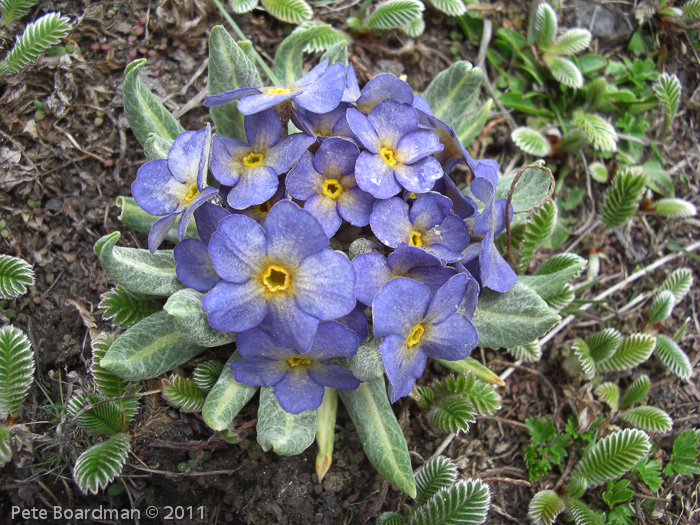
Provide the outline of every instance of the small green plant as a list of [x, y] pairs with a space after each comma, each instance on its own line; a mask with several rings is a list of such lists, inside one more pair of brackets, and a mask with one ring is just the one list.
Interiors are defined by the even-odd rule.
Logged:
[[0, 0], [0, 14], [2, 17], [2, 25], [7, 28], [14, 22], [18, 20], [27, 14], [28, 14], [32, 7], [38, 3], [38, 0]]
[[312, 7], [304, 0], [259, 0], [230, 0], [229, 5], [233, 13], [238, 14], [246, 13], [258, 8], [259, 4], [272, 16], [277, 19], [291, 24], [299, 24], [310, 19], [313, 14]]

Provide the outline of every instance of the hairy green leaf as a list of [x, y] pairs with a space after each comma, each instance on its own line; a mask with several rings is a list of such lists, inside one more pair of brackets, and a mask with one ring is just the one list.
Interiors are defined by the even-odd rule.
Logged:
[[27, 292], [27, 287], [33, 286], [35, 281], [35, 277], [33, 269], [27, 262], [22, 259], [8, 255], [0, 254], [0, 299], [13, 299]]
[[[105, 354], [116, 339], [117, 335], [113, 333], [106, 333], [102, 332], [91, 341], [92, 355], [91, 372], [95, 381], [95, 385], [99, 393], [108, 398], [122, 396], [128, 392], [136, 392], [140, 387], [139, 383], [128, 382], [102, 367], [100, 363]], [[129, 424], [133, 421], [137, 413], [139, 405], [139, 398], [135, 396], [128, 396], [114, 401], [122, 414], [124, 428], [127, 428]]]
[[664, 290], [657, 293], [653, 298], [649, 308], [647, 324], [649, 325], [653, 325], [661, 322], [668, 318], [671, 314], [675, 303], [675, 298], [674, 293], [668, 290]]
[[581, 52], [585, 50], [590, 46], [592, 35], [589, 30], [581, 28], [574, 28], [567, 30], [555, 40], [553, 44], [547, 51], [548, 53], [558, 55], [573, 55]]
[[205, 361], [198, 364], [193, 373], [193, 379], [197, 387], [205, 392], [209, 392], [214, 387], [220, 376], [224, 365], [218, 361]]
[[549, 47], [553, 40], [558, 28], [556, 13], [552, 7], [546, 2], [542, 2], [537, 6], [537, 10], [535, 16], [535, 33], [537, 43], [541, 50], [543, 50]]
[[674, 374], [683, 380], [688, 380], [692, 374], [692, 365], [687, 355], [676, 343], [673, 339], [663, 334], [655, 334], [656, 345], [654, 350], [657, 358]]
[[425, 503], [436, 494], [439, 490], [450, 486], [457, 480], [458, 472], [455, 463], [450, 459], [440, 455], [430, 459], [419, 469], [415, 472], [415, 477], [417, 492], [416, 502], [418, 506]]
[[[516, 213], [537, 207], [542, 202], [543, 196], [547, 194], [551, 184], [550, 174], [545, 170], [535, 167], [529, 167], [521, 175], [515, 187], [511, 203]], [[513, 173], [499, 177], [498, 184], [496, 191], [496, 200], [507, 198], [508, 194], [516, 173]], [[517, 223], [514, 217], [514, 223]]]
[[0, 64], [0, 75], [5, 75], [15, 73], [24, 68], [37, 59], [39, 55], [58, 43], [66, 37], [70, 29], [68, 18], [55, 11], [47, 14], [27, 25], [22, 35], [17, 38], [14, 46], [10, 52]]
[[300, 454], [313, 443], [315, 437], [318, 413], [317, 409], [306, 410], [298, 414], [289, 413], [281, 407], [273, 391], [273, 387], [261, 387], [260, 403], [258, 411], [257, 436], [258, 442], [264, 451], [272, 450], [279, 455], [293, 455]]
[[[347, 44], [350, 37], [345, 33], [326, 24], [314, 20], [310, 20], [298, 25], [295, 31], [303, 31], [310, 27], [317, 27], [321, 26], [325, 28], [324, 32], [308, 42], [304, 48], [304, 52], [309, 53], [317, 53], [325, 51], [338, 44], [345, 43], [345, 60], [341, 61], [347, 66]], [[340, 61], [337, 60], [333, 61], [329, 61], [329, 64]], [[325, 56], [320, 59], [322, 61]], [[342, 49], [342, 45], [341, 47], [337, 49]]]
[[646, 375], [641, 375], [629, 385], [620, 401], [620, 407], [625, 408], [629, 407], [645, 399], [650, 389], [650, 378]]
[[589, 165], [589, 172], [592, 178], [597, 182], [604, 184], [608, 182], [608, 171], [605, 165], [601, 162], [594, 162]]
[[419, 0], [389, 0], [380, 4], [364, 21], [364, 26], [368, 29], [376, 29], [385, 30], [398, 28], [418, 18], [421, 18], [424, 7], [423, 3]]
[[595, 114], [591, 113], [587, 113], [579, 110], [574, 112], [572, 124], [584, 132], [589, 142], [593, 145], [596, 150], [605, 151], [616, 151], [618, 138], [615, 128], [607, 121]]
[[433, 111], [435, 116], [456, 129], [461, 126], [467, 114], [471, 109], [478, 96], [483, 78], [483, 72], [478, 68], [474, 68], [469, 61], [459, 60], [438, 74], [427, 87], [423, 95]]
[[[552, 257], [537, 268], [533, 275], [520, 276], [520, 279], [523, 283], [538, 293], [544, 300], [559, 291], [570, 280], [577, 278], [585, 267], [587, 263], [585, 259], [575, 254], [559, 254]], [[541, 225], [541, 229], [545, 231], [552, 231], [555, 224]], [[540, 220], [536, 222], [540, 225]], [[525, 235], [528, 235], [526, 230]]]
[[499, 376], [487, 367], [472, 357], [468, 357], [458, 361], [450, 361], [434, 358], [436, 362], [440, 363], [443, 366], [455, 372], [463, 374], [472, 374], [478, 379], [488, 384], [501, 386], [505, 386], [505, 382], [502, 381]]
[[597, 363], [598, 369], [603, 372], [624, 370], [632, 368], [647, 360], [651, 355], [656, 345], [656, 341], [652, 335], [644, 333], [629, 336], [623, 339], [620, 346], [612, 357], [602, 362]]
[[293, 32], [279, 44], [274, 58], [272, 70], [280, 82], [284, 84], [288, 84], [300, 79], [303, 75], [303, 51], [307, 44], [317, 38], [328, 33], [330, 26], [326, 24], [314, 24], [297, 30]]
[[[172, 147], [174, 140], [161, 137], [154, 133], [151, 132], [143, 145], [145, 157], [149, 160], [167, 159], [169, 153]], [[119, 199], [123, 197], [118, 197], [117, 205], [119, 205]]]
[[110, 439], [89, 448], [78, 457], [73, 470], [74, 479], [83, 494], [95, 494], [106, 487], [119, 475], [126, 462], [130, 446], [131, 435], [123, 433], [119, 433], [110, 437]]
[[311, 18], [313, 14], [311, 6], [304, 0], [259, 0], [270, 15], [284, 22], [292, 24], [298, 24]]
[[[98, 436], [115, 434], [127, 431], [130, 421], [122, 411], [120, 405], [115, 401], [108, 401], [109, 397], [99, 394], [92, 393], [86, 396], [79, 394], [72, 396], [65, 407], [68, 414], [74, 417], [79, 427], [88, 434]], [[88, 407], [91, 407], [84, 411], [82, 411]]]
[[11, 23], [26, 15], [30, 11], [32, 7], [38, 3], [38, 0], [2, 0], [0, 3], [0, 13], [2, 16], [2, 22], [4, 27], [9, 27]]
[[525, 345], [521, 345], [511, 348], [505, 349], [517, 360], [521, 360], [524, 362], [535, 362], [540, 360], [542, 356], [542, 348], [538, 341], [534, 341]]
[[692, 287], [693, 281], [692, 271], [688, 268], [678, 268], [673, 272], [663, 281], [658, 290], [659, 291], [669, 290], [674, 294], [675, 302], [678, 303], [682, 300]]
[[442, 395], [458, 394], [468, 401], [480, 415], [490, 415], [500, 408], [501, 402], [501, 398], [491, 386], [481, 381], [472, 373], [467, 373], [456, 376], [449, 376], [438, 382], [434, 386], [436, 392]]
[[337, 63], [341, 63], [346, 66], [348, 66], [348, 53], [347, 48], [348, 44], [347, 40], [343, 40], [330, 45], [322, 55], [319, 61], [328, 60], [330, 64]]
[[700, 0], [690, 0], [682, 6], [683, 17], [689, 20], [696, 20], [700, 19]]
[[548, 67], [553, 76], [557, 81], [566, 86], [577, 89], [582, 88], [584, 84], [583, 76], [575, 63], [568, 59], [558, 56], [544, 55], [543, 59]]
[[226, 430], [243, 407], [253, 396], [258, 388], [244, 385], [235, 381], [234, 374], [229, 365], [236, 359], [241, 357], [236, 351], [226, 363], [216, 383], [209, 393], [202, 409], [202, 415], [205, 423], [214, 430], [221, 431]]
[[596, 396], [609, 406], [612, 412], [616, 412], [619, 408], [620, 391], [619, 387], [616, 383], [608, 382], [600, 384], [595, 390]]
[[564, 502], [557, 493], [552, 490], [543, 490], [536, 493], [530, 501], [528, 509], [528, 516], [534, 525], [549, 525], [553, 524], [557, 517], [564, 509]]
[[656, 407], [650, 406], [639, 406], [641, 407], [632, 408], [621, 411], [619, 415], [624, 420], [634, 426], [650, 432], [657, 432], [663, 434], [670, 432], [673, 426], [673, 420], [666, 412]]
[[627, 170], [617, 174], [613, 180], [610, 187], [604, 197], [600, 212], [601, 221], [606, 228], [612, 229], [622, 225], [634, 215], [639, 205], [645, 185], [644, 176], [632, 173]]
[[574, 519], [575, 525], [604, 525], [604, 523], [597, 513], [577, 498], [569, 497], [566, 503], [569, 511]]
[[493, 99], [489, 98], [475, 113], [471, 113], [463, 118], [462, 122], [456, 129], [457, 137], [462, 144], [467, 145], [476, 137], [481, 133], [488, 119], [493, 102]]
[[682, 89], [680, 80], [676, 75], [672, 75], [664, 72], [658, 78], [653, 87], [653, 91], [658, 98], [664, 109], [665, 119], [665, 124], [664, 131], [668, 131], [677, 113], [680, 103], [681, 93]]
[[620, 346], [622, 339], [621, 333], [615, 328], [610, 327], [588, 336], [585, 340], [589, 348], [590, 353], [596, 363], [601, 363], [607, 360], [613, 356]]
[[29, 339], [21, 330], [11, 325], [7, 325], [0, 328], [0, 422], [4, 422], [8, 416], [16, 417], [32, 384], [35, 367], [34, 356]]
[[460, 16], [466, 13], [466, 6], [464, 0], [429, 0], [430, 4], [431, 4], [438, 10], [452, 17]]
[[230, 0], [229, 3], [232, 11], [237, 14], [241, 14], [249, 12], [253, 10], [258, 4], [258, 0]]
[[406, 35], [412, 38], [416, 38], [423, 34], [425, 30], [425, 22], [422, 16], [402, 25], [400, 28]]
[[376, 525], [404, 525], [406, 522], [406, 518], [395, 512], [384, 512], [377, 517]]
[[439, 399], [435, 402], [428, 414], [428, 419], [431, 425], [436, 429], [443, 432], [454, 433], [461, 431], [468, 431], [470, 424], [476, 422], [474, 407], [462, 395], [450, 395]]
[[136, 323], [154, 313], [158, 312], [162, 309], [161, 305], [157, 302], [153, 300], [134, 297], [130, 292], [120, 285], [117, 286], [102, 295], [98, 308], [102, 313], [103, 320], [111, 320], [113, 324], [125, 327], [131, 326]]
[[511, 133], [511, 138], [517, 147], [526, 153], [538, 157], [545, 157], [551, 154], [552, 150], [551, 145], [546, 137], [536, 130], [526, 126], [514, 129]]
[[15, 438], [10, 431], [10, 427], [4, 425], [0, 425], [0, 469], [10, 462], [13, 456], [13, 440]]
[[479, 479], [459, 480], [454, 486], [443, 488], [426, 503], [417, 509], [411, 523], [417, 525], [431, 525], [435, 524], [448, 525], [456, 525], [460, 524], [475, 525], [484, 523], [490, 506], [491, 495], [489, 487]]
[[198, 412], [202, 409], [207, 394], [201, 390], [192, 379], [183, 378], [172, 374], [169, 379], [162, 379], [162, 394], [165, 400], [173, 406], [178, 408], [184, 412]]
[[550, 308], [556, 311], [560, 311], [568, 306], [575, 298], [575, 291], [572, 285], [567, 282], [562, 289], [546, 298], [546, 302]]
[[590, 381], [595, 377], [595, 362], [591, 356], [590, 351], [584, 340], [577, 338], [571, 344], [571, 350], [578, 360], [583, 372], [584, 378]]
[[235, 332], [224, 332], [216, 330], [209, 324], [207, 312], [203, 309], [202, 300], [204, 294], [189, 288], [177, 291], [170, 296], [163, 308], [172, 318], [183, 339], [197, 345], [209, 348], [221, 346], [233, 342], [235, 338]]
[[665, 217], [693, 217], [697, 215], [697, 209], [695, 205], [683, 199], [675, 198], [662, 198], [652, 203], [652, 208], [654, 212]]

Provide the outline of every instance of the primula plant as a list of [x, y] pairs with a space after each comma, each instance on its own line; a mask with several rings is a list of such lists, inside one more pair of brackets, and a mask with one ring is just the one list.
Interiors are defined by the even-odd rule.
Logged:
[[[204, 421], [213, 429], [230, 435], [235, 417], [259, 389], [257, 438], [262, 448], [286, 455], [302, 453], [316, 438], [319, 448], [318, 474], [321, 479], [330, 466], [338, 395], [352, 419], [368, 457], [383, 477], [414, 498], [416, 490], [408, 448], [390, 404], [408, 396], [419, 399], [416, 383], [423, 380], [430, 359], [474, 370], [469, 354], [478, 345], [494, 348], [526, 345], [545, 333], [560, 318], [538, 293], [519, 281], [516, 273], [496, 248], [496, 240], [516, 214], [532, 211], [545, 200], [551, 177], [538, 165], [524, 170], [522, 187], [509, 179], [505, 190], [500, 183], [496, 161], [473, 159], [458, 138], [469, 134], [465, 115], [477, 96], [482, 72], [461, 61], [438, 75], [421, 97], [404, 81], [383, 72], [361, 87], [348, 63], [345, 42], [338, 42], [304, 75], [302, 65], [302, 42], [297, 32], [280, 45], [267, 87], [246, 52], [250, 44], [235, 42], [220, 25], [210, 32], [209, 95], [204, 99], [214, 122], [198, 130], [185, 130], [137, 77], [143, 60], [128, 65], [124, 85], [125, 113], [149, 160], [139, 169], [129, 197], [120, 197], [123, 221], [148, 234], [148, 250], [118, 247], [119, 231], [101, 238], [94, 247], [106, 274], [119, 285], [103, 299], [102, 307], [109, 316], [137, 321], [110, 345], [99, 366], [129, 382], [153, 378], [185, 363], [208, 348], [225, 346], [231, 356], [215, 382], [206, 371], [207, 384], [174, 376], [163, 383], [168, 401], [187, 410], [202, 410]], [[475, 413], [492, 413], [500, 403], [494, 391], [469, 375], [436, 386], [436, 411], [450, 399], [463, 399]], [[456, 165], [471, 172], [469, 191], [460, 189], [453, 178]], [[467, 420], [446, 427], [464, 430]], [[162, 249], [166, 241], [176, 242], [174, 250]], [[167, 299], [162, 311], [154, 298]]]

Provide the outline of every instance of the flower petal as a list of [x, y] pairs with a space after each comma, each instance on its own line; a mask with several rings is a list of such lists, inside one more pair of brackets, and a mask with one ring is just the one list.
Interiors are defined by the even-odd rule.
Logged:
[[[344, 65], [340, 63], [334, 63], [324, 72], [320, 79], [304, 88], [301, 93], [294, 97], [294, 102], [299, 106], [315, 113], [326, 113], [331, 111], [339, 105], [345, 88], [345, 75], [346, 69]], [[302, 78], [299, 83], [303, 82], [306, 79]]]
[[406, 104], [412, 104], [414, 95], [412, 89], [407, 83], [388, 73], [381, 73], [374, 77], [365, 85], [357, 102], [359, 110], [364, 113], [368, 113], [376, 106], [383, 101], [389, 99]]
[[205, 295], [202, 302], [204, 308], [207, 312], [210, 325], [216, 330], [240, 332], [254, 328], [260, 324], [268, 313], [268, 307], [265, 301], [261, 285], [257, 282], [251, 280], [241, 284], [221, 281], [210, 291]]
[[[414, 108], [407, 104], [402, 104], [393, 100], [385, 100], [376, 106], [368, 115], [368, 120], [376, 131], [382, 146], [397, 150], [400, 141], [405, 135], [416, 130], [418, 125], [418, 117]], [[396, 160], [400, 162], [398, 158]]]
[[260, 328], [270, 334], [275, 340], [280, 341], [286, 346], [291, 346], [300, 353], [304, 353], [311, 347], [318, 327], [319, 321], [315, 316], [311, 315], [300, 308], [291, 293], [273, 295], [268, 301], [268, 315], [261, 323]]
[[277, 105], [282, 103], [294, 97], [299, 90], [295, 88], [292, 92], [288, 93], [275, 94], [271, 94], [263, 91], [258, 94], [251, 94], [241, 98], [237, 106], [239, 111], [244, 115], [251, 116], [272, 108]]
[[157, 220], [152, 226], [148, 236], [148, 245], [150, 253], [154, 253], [163, 241], [174, 223], [176, 219], [182, 212], [175, 212]]
[[366, 305], [371, 305], [375, 296], [387, 282], [393, 278], [393, 275], [386, 260], [382, 255], [374, 253], [358, 254], [352, 261], [357, 276], [355, 292], [357, 299]]
[[409, 217], [415, 228], [425, 231], [430, 229], [437, 225], [439, 225], [448, 214], [452, 204], [449, 198], [435, 192], [428, 192], [417, 197], [411, 207]]
[[427, 361], [427, 356], [419, 347], [415, 346], [411, 349], [407, 349], [405, 338], [396, 334], [391, 334], [384, 338], [380, 346], [380, 350], [386, 373], [390, 383], [390, 402], [394, 402], [410, 393], [416, 381], [424, 372]]
[[361, 305], [357, 304], [355, 308], [348, 314], [335, 320], [347, 328], [351, 329], [357, 336], [360, 344], [366, 340], [369, 335], [367, 317], [364, 312], [364, 309]]
[[438, 258], [417, 247], [408, 245], [403, 245], [396, 248], [388, 257], [388, 263], [395, 276], [400, 276], [406, 274], [412, 269], [417, 267], [432, 266], [440, 266], [441, 264]]
[[175, 179], [169, 170], [165, 159], [147, 161], [138, 171], [136, 180], [132, 183], [131, 191], [135, 201], [143, 210], [152, 215], [161, 216], [175, 212], [180, 205], [181, 197], [187, 191], [187, 187]]
[[282, 408], [291, 413], [299, 413], [309, 409], [316, 409], [321, 405], [325, 391], [323, 386], [310, 379], [307, 370], [299, 368], [289, 370], [285, 378], [274, 387], [274, 392]]
[[206, 95], [203, 104], [206, 107], [214, 107], [225, 104], [234, 100], [240, 100], [242, 97], [261, 93], [260, 89], [251, 87], [245, 87], [234, 90], [214, 95]]
[[290, 268], [294, 268], [307, 256], [328, 247], [328, 238], [319, 222], [308, 212], [289, 200], [282, 200], [272, 207], [263, 224], [268, 246], [267, 252], [269, 256]]
[[251, 149], [249, 145], [232, 138], [224, 136], [215, 135], [212, 140], [211, 169], [214, 178], [223, 185], [232, 186], [238, 182], [241, 173], [243, 169], [243, 165], [240, 159], [244, 157]]
[[287, 190], [292, 197], [301, 200], [306, 200], [317, 194], [321, 188], [325, 177], [316, 171], [313, 162], [313, 156], [309, 151], [305, 151], [296, 164], [287, 175], [285, 184]]
[[404, 200], [399, 197], [395, 197], [385, 200], [380, 200], [375, 203], [370, 219], [370, 225], [373, 232], [382, 243], [390, 247], [395, 248], [402, 244], [408, 244], [413, 230], [413, 226], [409, 219], [409, 214], [408, 205]]
[[357, 335], [354, 331], [337, 321], [325, 321], [319, 323], [315, 338], [311, 347], [308, 351], [304, 352], [304, 356], [316, 361], [323, 362], [338, 357], [350, 358], [356, 353], [359, 346], [359, 340]]
[[265, 153], [265, 165], [274, 169], [276, 174], [280, 175], [288, 171], [299, 159], [309, 146], [315, 142], [315, 137], [303, 133], [296, 133], [283, 138], [272, 148]]
[[378, 134], [365, 115], [353, 108], [347, 109], [346, 118], [350, 129], [364, 147], [371, 153], [376, 155], [380, 152], [381, 145]]
[[224, 218], [230, 215], [230, 212], [220, 206], [218, 206], [209, 202], [204, 202], [194, 213], [198, 234], [201, 240], [207, 243], [209, 242], [212, 234], [217, 228], [220, 221]]
[[212, 236], [208, 248], [212, 263], [218, 274], [225, 280], [241, 284], [262, 272], [262, 265], [266, 255], [266, 248], [267, 244], [262, 227], [253, 220], [242, 215], [232, 215], [221, 220], [217, 230]]
[[478, 344], [478, 334], [471, 321], [458, 313], [454, 313], [438, 324], [432, 324], [420, 341], [421, 350], [431, 357], [453, 361], [465, 359]]
[[346, 87], [343, 94], [342, 101], [349, 103], [354, 103], [361, 95], [359, 86], [352, 62], [347, 65], [346, 82]]
[[176, 263], [176, 273], [177, 277], [185, 286], [202, 292], [211, 290], [221, 279], [215, 270], [212, 264], [207, 247], [207, 243], [197, 239], [185, 239], [176, 245], [174, 251], [174, 256]]
[[284, 364], [277, 361], [256, 357], [245, 357], [234, 360], [230, 366], [234, 373], [235, 382], [251, 386], [274, 386], [283, 380], [288, 372]]
[[456, 272], [453, 268], [440, 266], [427, 266], [425, 267], [416, 267], [405, 273], [404, 276], [419, 282], [427, 286], [431, 293], [435, 294], [439, 288], [443, 286]]
[[297, 303], [302, 309], [320, 320], [331, 320], [347, 314], [355, 307], [355, 274], [353, 266], [349, 259], [344, 254], [328, 249], [324, 249], [306, 257], [299, 266], [293, 286]]
[[337, 204], [335, 200], [325, 195], [314, 195], [305, 202], [303, 209], [309, 212], [315, 218], [316, 218], [323, 228], [326, 235], [330, 238], [336, 233], [342, 224], [342, 220], [337, 210]]
[[394, 176], [394, 170], [384, 160], [380, 155], [376, 155], [364, 150], [358, 157], [355, 168], [355, 174], [358, 185], [361, 189], [371, 194], [378, 199], [387, 199], [393, 197], [401, 191], [401, 187]]
[[405, 164], [412, 164], [428, 156], [439, 152], [443, 149], [443, 145], [439, 141], [437, 136], [433, 133], [429, 131], [416, 131], [404, 135], [399, 141], [397, 146], [396, 157], [397, 162]]
[[400, 334], [404, 339], [408, 336], [412, 328], [424, 318], [428, 310], [432, 297], [429, 290], [425, 285], [404, 277], [397, 277], [386, 283], [375, 297], [372, 303], [373, 323], [373, 330], [375, 337], [384, 337], [390, 334]]
[[290, 357], [294, 357], [299, 353], [294, 350], [284, 346], [269, 333], [259, 327], [236, 334], [236, 345], [238, 349], [243, 357], [256, 357], [279, 361], [285, 361]]
[[351, 371], [340, 366], [322, 363], [320, 363], [309, 368], [308, 373], [309, 377], [318, 384], [328, 387], [344, 390], [354, 390], [360, 385], [361, 381], [355, 377]]
[[436, 181], [442, 177], [444, 173], [438, 161], [432, 157], [428, 157], [414, 164], [406, 165], [397, 163], [394, 167], [394, 174], [399, 183], [407, 190], [416, 193], [426, 193], [432, 189]]
[[193, 214], [201, 205], [205, 203], [215, 195], [218, 194], [219, 190], [211, 186], [207, 186], [201, 191], [190, 204], [186, 206], [183, 212], [178, 225], [178, 240], [182, 241], [186, 233], [187, 227], [191, 219]]
[[247, 168], [243, 170], [238, 181], [231, 189], [227, 198], [227, 202], [232, 208], [240, 210], [263, 203], [272, 197], [277, 190], [279, 183], [279, 178], [274, 169], [263, 165], [252, 168]]
[[[249, 144], [258, 154], [275, 145], [280, 138], [282, 130], [282, 125], [281, 118], [275, 109], [267, 109], [245, 117], [244, 122], [245, 134]], [[243, 102], [242, 100], [239, 104], [239, 109]]]
[[352, 225], [361, 227], [369, 224], [370, 217], [376, 200], [371, 194], [361, 190], [359, 187], [353, 187], [343, 191], [337, 200], [337, 210], [341, 217]]
[[466, 273], [458, 273], [449, 279], [447, 283], [440, 288], [435, 294], [430, 304], [426, 317], [432, 323], [439, 323], [451, 315], [457, 312], [457, 308], [461, 303], [467, 290], [467, 286], [470, 279]]
[[354, 171], [356, 160], [360, 152], [355, 143], [347, 139], [338, 137], [330, 137], [322, 143], [314, 157], [314, 165], [317, 171], [329, 177], [335, 177], [339, 178]]

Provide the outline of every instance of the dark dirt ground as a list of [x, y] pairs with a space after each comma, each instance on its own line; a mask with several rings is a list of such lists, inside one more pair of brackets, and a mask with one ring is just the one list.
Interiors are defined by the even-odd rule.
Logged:
[[[123, 231], [121, 246], [145, 247], [146, 237], [121, 226], [115, 197], [126, 194], [144, 157], [124, 118], [121, 91], [123, 69], [132, 58], [147, 56], [150, 64], [142, 78], [190, 130], [202, 128], [208, 116], [200, 101], [206, 87], [207, 28], [222, 22], [213, 4], [202, 0], [164, 0], [159, 7], [143, 1], [121, 2], [57, 1], [50, 6], [78, 22], [69, 39], [76, 49], [64, 57], [46, 57], [0, 86], [0, 218], [6, 219], [8, 235], [0, 240], [0, 252], [22, 257], [33, 264], [38, 282], [29, 294], [4, 307], [17, 311], [11, 322], [28, 333], [37, 357], [36, 380], [22, 418], [36, 435], [33, 452], [29, 446], [16, 467], [7, 466], [0, 478], [0, 514], [10, 523], [10, 507], [137, 508], [172, 505], [205, 506], [207, 523], [225, 522], [254, 524], [361, 523], [383, 511], [401, 509], [407, 498], [381, 481], [362, 453], [357, 435], [343, 426], [349, 420], [341, 411], [333, 466], [321, 485], [314, 474], [315, 446], [295, 458], [256, 451], [254, 426], [245, 426], [255, 418], [255, 404], [246, 407], [235, 421], [244, 440], [232, 445], [214, 437], [198, 415], [181, 413], [167, 406], [158, 394], [145, 397], [132, 455], [122, 477], [129, 490], [117, 496], [83, 497], [72, 480], [71, 467], [86, 444], [70, 425], [62, 425], [49, 406], [64, 403], [76, 388], [89, 389], [90, 335], [111, 328], [96, 311], [100, 295], [111, 287], [91, 249], [97, 238], [116, 230]], [[561, 428], [570, 414], [586, 413], [591, 420], [604, 410], [580, 381], [569, 377], [558, 355], [565, 340], [587, 333], [584, 325], [571, 325], [548, 343], [542, 361], [515, 369], [502, 390], [503, 406], [497, 417], [479, 420], [468, 433], [453, 438], [443, 453], [456, 460], [464, 477], [480, 477], [492, 486], [492, 506], [488, 523], [526, 523], [528, 501], [536, 491], [553, 486], [559, 477], [551, 475], [529, 484], [522, 451], [529, 438], [523, 420], [552, 413]], [[348, 50], [362, 84], [381, 70], [404, 75], [417, 92], [425, 88], [432, 78], [452, 61], [450, 32], [458, 29], [453, 20], [428, 10], [426, 34], [415, 41], [393, 34], [355, 39]], [[691, 383], [684, 384], [665, 373], [653, 359], [646, 366], [654, 384], [650, 403], [667, 410], [675, 421], [672, 435], [654, 438], [666, 460], [675, 434], [700, 424], [700, 396], [696, 384], [700, 352], [696, 308], [700, 295], [697, 286], [675, 311], [670, 331], [691, 317], [690, 327], [682, 342], [696, 369]], [[698, 237], [698, 220], [662, 222], [650, 216], [636, 219], [620, 238], [608, 237], [603, 252], [603, 271], [611, 285], [663, 255], [669, 240], [691, 243]], [[669, 35], [668, 71], [678, 73], [684, 85], [684, 105], [665, 154], [691, 181], [678, 195], [698, 204], [698, 104], [693, 103], [700, 65], [678, 35]], [[429, 458], [446, 437], [431, 431], [414, 403], [405, 398], [395, 407], [404, 425], [415, 468]], [[672, 489], [676, 495], [670, 507], [645, 523], [698, 523], [698, 479], [683, 478]], [[272, 57], [286, 27], [259, 13], [236, 18], [264, 56]], [[625, 288], [607, 301], [611, 313], [642, 291], [648, 291], [676, 266], [692, 266], [697, 280], [700, 264], [687, 256]], [[472, 147], [490, 155], [515, 155], [503, 120], [490, 124]], [[479, 350], [474, 354], [499, 374], [509, 367], [509, 355]], [[213, 455], [192, 472], [180, 474], [176, 467], [197, 450], [210, 450]], [[640, 326], [640, 308], [619, 316], [620, 326]], [[514, 3], [497, 16], [496, 27], [524, 8]], [[317, 7], [317, 14], [341, 27], [343, 15]], [[459, 56], [474, 61], [478, 50], [462, 42]], [[34, 100], [42, 102], [48, 110], [45, 119], [36, 121]], [[584, 294], [591, 297], [605, 289], [600, 284]], [[3, 32], [2, 49], [10, 47], [9, 33]], [[620, 50], [612, 45], [599, 51], [613, 54]], [[582, 224], [591, 209], [580, 209]], [[135, 36], [136, 24], [147, 30]], [[574, 250], [583, 254], [586, 240]], [[444, 374], [434, 363], [430, 372]], [[225, 351], [213, 354], [225, 360]]]

